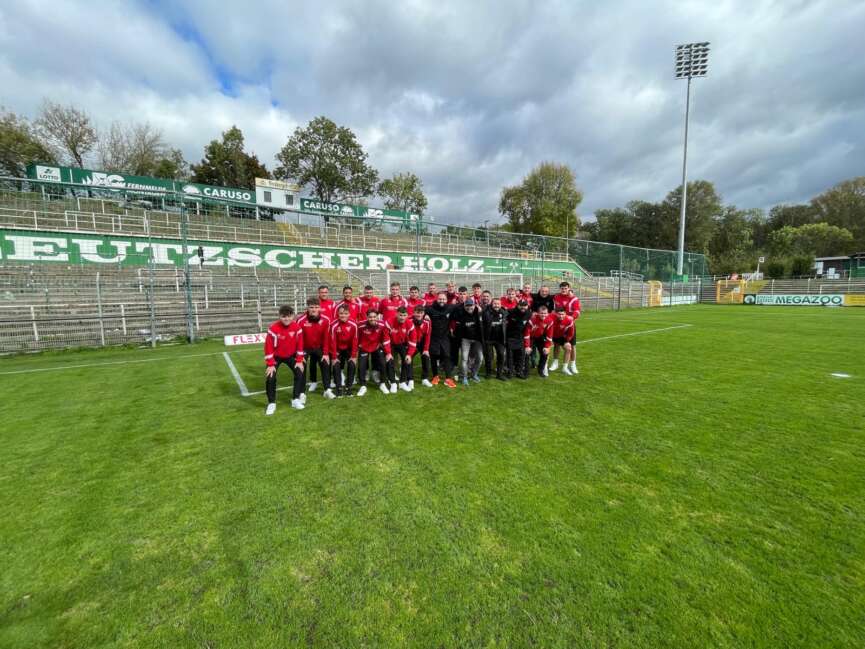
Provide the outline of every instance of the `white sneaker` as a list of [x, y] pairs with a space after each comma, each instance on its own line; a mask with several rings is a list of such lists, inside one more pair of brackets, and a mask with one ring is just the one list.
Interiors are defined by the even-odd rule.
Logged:
[[550, 365], [549, 368], [550, 371], [555, 371], [559, 368], [559, 363], [558, 359], [554, 359]]
[[291, 408], [299, 410], [303, 410], [305, 407], [304, 403], [299, 399], [294, 399], [291, 403]]
[[331, 389], [327, 389], [323, 394], [323, 396], [327, 399], [334, 399], [335, 395]]
[[546, 366], [543, 368], [542, 375], [543, 377], [547, 377], [549, 376], [549, 372], [547, 367]]
[[412, 380], [408, 382], [409, 391], [413, 391], [414, 387], [414, 380]]
[[406, 382], [402, 382], [404, 383], [399, 383], [398, 388], [406, 392], [409, 392], [410, 390], [409, 384]]
[[579, 374], [579, 372], [575, 363], [576, 362], [572, 362], [570, 367], [572, 374], [577, 375], [575, 374]]
[[306, 393], [301, 393], [299, 400], [302, 404], [305, 404], [307, 397]]
[[565, 375], [572, 376], [573, 374], [570, 370], [570, 369], [566, 364], [562, 370]]
[[386, 384], [384, 383], [380, 383], [379, 386], [382, 393], [386, 395], [390, 393]]
[[390, 387], [390, 394], [396, 394], [398, 390], [398, 387], [396, 383], [392, 383]]
[[317, 388], [319, 383], [315, 382], [310, 382], [308, 386], [308, 391], [310, 392], [314, 392]]
[[358, 390], [358, 391], [356, 396], [360, 397], [364, 396], [367, 392], [367, 387], [365, 386], [361, 386]]
[[374, 382], [380, 382], [381, 380], [380, 372], [373, 369], [372, 374], [372, 378]]
[[273, 415], [276, 409], [276, 403], [269, 403], [267, 406], [265, 414], [268, 416]]
[[423, 379], [422, 381], [422, 385], [429, 388], [433, 387], [433, 384], [427, 379]]

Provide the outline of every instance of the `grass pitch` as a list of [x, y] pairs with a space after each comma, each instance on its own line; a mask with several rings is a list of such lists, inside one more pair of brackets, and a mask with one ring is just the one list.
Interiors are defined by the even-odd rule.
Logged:
[[[445, 388], [327, 402], [314, 394], [303, 412], [291, 411], [284, 390], [276, 416], [264, 418], [264, 395], [242, 397], [216, 342], [151, 350], [82, 351], [7, 358], [0, 361], [0, 413], [3, 459], [0, 469], [0, 647], [862, 647], [865, 636], [865, 309], [695, 307], [588, 314], [578, 325], [580, 376]], [[250, 392], [264, 389], [261, 350], [232, 348], [231, 356]]]

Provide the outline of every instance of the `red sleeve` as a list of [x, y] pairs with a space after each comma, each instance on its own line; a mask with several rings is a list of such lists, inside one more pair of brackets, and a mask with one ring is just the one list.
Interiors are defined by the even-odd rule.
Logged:
[[383, 347], [386, 354], [391, 354], [391, 345], [389, 332], [387, 327], [382, 327], [382, 331], [381, 338]]
[[304, 363], [304, 349], [303, 332], [303, 328], [298, 326], [297, 328], [296, 341], [296, 346], [295, 363]]
[[352, 348], [351, 357], [354, 358], [358, 356], [359, 338], [358, 326], [355, 322], [353, 331]]
[[575, 297], [571, 303], [571, 312], [572, 316], [576, 319], [580, 317], [581, 311], [581, 305], [579, 297]]
[[407, 354], [409, 358], [413, 358], [417, 350], [417, 332], [416, 327], [412, 326], [409, 332], [408, 337], [408, 347]]
[[272, 330], [272, 326], [267, 330], [264, 347], [265, 361], [267, 366], [273, 366], [275, 363], [274, 357], [276, 349], [276, 343], [277, 339], [276, 335]]
[[430, 343], [431, 335], [431, 324], [429, 320], [424, 320], [424, 331], [425, 335], [424, 340], [424, 347], [423, 352], [429, 352]]
[[329, 317], [323, 315], [323, 319], [325, 320], [325, 330], [323, 338], [323, 349], [322, 351], [323, 355], [331, 356], [331, 350], [336, 348], [336, 346], [332, 344], [330, 333], [331, 327], [331, 321]]
[[553, 325], [550, 321], [545, 328], [545, 340], [544, 345], [548, 350], [552, 345], [552, 341]]
[[531, 347], [531, 336], [532, 324], [530, 319], [526, 325], [524, 329], [524, 347]]
[[573, 322], [565, 328], [564, 335], [566, 342], [572, 340], [574, 336], [575, 330], [575, 326]]

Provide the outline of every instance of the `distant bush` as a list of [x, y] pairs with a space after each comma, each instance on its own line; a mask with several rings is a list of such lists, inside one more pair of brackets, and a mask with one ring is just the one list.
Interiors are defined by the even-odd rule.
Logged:
[[790, 267], [790, 274], [795, 277], [798, 276], [810, 276], [813, 272], [813, 258], [809, 256], [797, 256], [792, 259]]
[[767, 263], [765, 267], [765, 273], [766, 277], [773, 279], [785, 277], [787, 265], [784, 260], [774, 260]]

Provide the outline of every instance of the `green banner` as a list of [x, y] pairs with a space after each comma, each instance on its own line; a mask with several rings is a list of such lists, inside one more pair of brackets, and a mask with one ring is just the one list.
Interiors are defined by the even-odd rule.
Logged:
[[254, 206], [256, 202], [255, 190], [226, 187], [217, 187], [196, 183], [185, 183], [164, 179], [106, 172], [77, 168], [33, 164], [27, 167], [27, 177], [44, 182], [72, 183], [94, 188], [102, 188], [132, 192], [147, 195], [163, 195], [167, 192], [180, 192], [193, 199], [242, 202]]
[[745, 294], [743, 300], [743, 304], [748, 305], [820, 306], [844, 306], [844, 294], [794, 294], [778, 295], [756, 294]]
[[388, 209], [337, 203], [330, 203], [311, 198], [302, 198], [300, 202], [301, 211], [303, 212], [326, 215], [401, 220], [407, 222], [416, 221], [421, 217], [401, 210]]
[[471, 256], [439, 255], [424, 252], [419, 256], [406, 252], [374, 251], [351, 249], [318, 248], [290, 245], [281, 246], [189, 240], [185, 247], [178, 239], [162, 239], [125, 236], [32, 231], [0, 229], [0, 262], [82, 264], [138, 266], [146, 265], [152, 256], [154, 264], [182, 266], [187, 257], [191, 264], [199, 265], [198, 249], [200, 245], [204, 254], [203, 266], [227, 266], [288, 269], [394, 270], [473, 273], [497, 272], [552, 276], [567, 273], [578, 277], [581, 273], [579, 267], [571, 262], [542, 262], [537, 260]]

